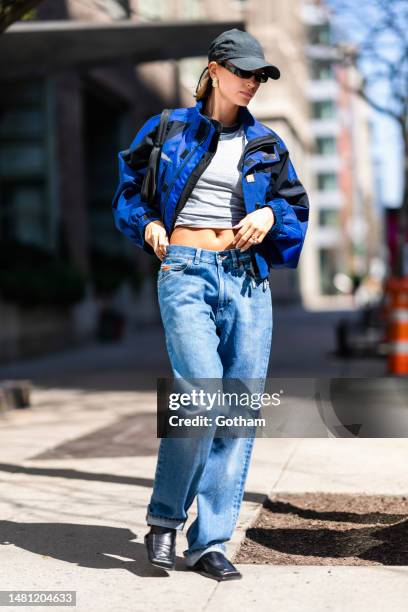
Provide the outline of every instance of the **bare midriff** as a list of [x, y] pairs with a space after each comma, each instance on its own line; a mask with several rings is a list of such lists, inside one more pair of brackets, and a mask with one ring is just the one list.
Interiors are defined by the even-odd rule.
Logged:
[[168, 243], [202, 248], [210, 250], [220, 251], [237, 247], [231, 244], [234, 237], [240, 228], [235, 229], [227, 228], [218, 229], [214, 228], [192, 228], [184, 226], [178, 226], [173, 230]]

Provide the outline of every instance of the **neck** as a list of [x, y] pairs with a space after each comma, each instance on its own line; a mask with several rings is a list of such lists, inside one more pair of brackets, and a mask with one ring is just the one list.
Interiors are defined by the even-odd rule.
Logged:
[[214, 91], [212, 93], [203, 105], [202, 112], [209, 117], [221, 122], [225, 126], [231, 126], [239, 122], [239, 109], [240, 107], [219, 96], [215, 96]]

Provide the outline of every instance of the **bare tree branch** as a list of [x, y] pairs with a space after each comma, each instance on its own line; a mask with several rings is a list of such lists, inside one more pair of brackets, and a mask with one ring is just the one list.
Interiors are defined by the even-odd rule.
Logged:
[[368, 95], [363, 87], [354, 88], [344, 84], [343, 87], [351, 93], [357, 94], [369, 104], [373, 108], [380, 113], [385, 114], [394, 118], [397, 122], [401, 123], [401, 114], [397, 113], [390, 108], [382, 105]]
[[408, 227], [408, 38], [406, 33], [408, 29], [408, 7], [405, 0], [360, 0], [351, 4], [343, 0], [326, 0], [332, 7], [340, 22], [354, 20], [355, 28], [340, 28], [341, 38], [346, 39], [348, 44], [339, 42], [335, 45], [340, 65], [355, 67], [363, 77], [360, 83], [354, 86], [342, 82], [342, 87], [347, 91], [360, 97], [376, 111], [393, 119], [399, 124], [404, 153], [404, 187], [398, 225], [397, 250], [397, 259], [393, 273], [399, 276], [408, 275], [408, 270], [404, 269], [404, 249]]
[[389, 2], [389, 0], [376, 0], [376, 4], [383, 12], [385, 16], [383, 22], [385, 26], [398, 35], [402, 44], [406, 46], [407, 42], [407, 36], [405, 31], [399, 27], [398, 18], [398, 14], [392, 10], [395, 9], [395, 4]]

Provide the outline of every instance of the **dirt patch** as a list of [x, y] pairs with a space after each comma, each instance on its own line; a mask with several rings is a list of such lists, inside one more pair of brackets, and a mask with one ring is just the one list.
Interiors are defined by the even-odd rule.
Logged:
[[408, 496], [332, 494], [324, 493], [290, 494], [281, 493], [266, 500], [254, 525], [246, 531], [246, 537], [234, 559], [234, 563], [294, 565], [408, 565]]

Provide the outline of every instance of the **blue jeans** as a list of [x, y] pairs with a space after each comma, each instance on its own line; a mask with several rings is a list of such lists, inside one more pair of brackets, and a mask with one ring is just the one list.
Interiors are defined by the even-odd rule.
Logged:
[[[273, 326], [271, 293], [268, 279], [262, 281], [256, 272], [251, 249], [241, 252], [238, 248], [219, 251], [174, 244], [169, 244], [159, 270], [157, 280], [158, 301], [164, 328], [167, 349], [174, 378], [215, 378], [258, 379], [256, 391], [262, 394], [269, 362]], [[152, 495], [147, 508], [146, 520], [149, 525], [166, 526], [182, 530], [188, 517], [187, 511], [197, 496], [197, 516], [186, 532], [188, 547], [183, 553], [187, 565], [193, 565], [202, 554], [214, 550], [226, 552], [225, 542], [231, 538], [239, 514], [255, 436], [248, 437], [161, 438]]]

